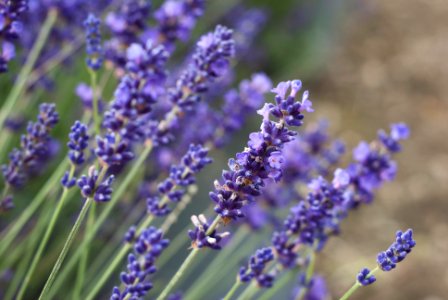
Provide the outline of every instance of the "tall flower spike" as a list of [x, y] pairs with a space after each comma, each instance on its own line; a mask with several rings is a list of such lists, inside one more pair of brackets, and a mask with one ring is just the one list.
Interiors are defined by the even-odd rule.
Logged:
[[160, 256], [164, 249], [168, 246], [169, 242], [167, 239], [163, 239], [163, 232], [154, 227], [147, 228], [139, 236], [134, 245], [134, 253], [129, 254], [128, 259], [127, 271], [121, 273], [120, 277], [122, 282], [125, 286], [124, 290], [120, 291], [119, 287], [114, 287], [110, 300], [135, 299], [142, 299], [152, 287], [152, 283], [148, 280], [148, 276], [156, 272], [155, 262], [158, 256]]
[[0, 41], [1, 45], [0, 62], [0, 73], [6, 72], [8, 69], [8, 63], [15, 55], [15, 47], [13, 43], [19, 36], [23, 30], [23, 24], [20, 18], [23, 13], [28, 10], [28, 0], [18, 0], [16, 1], [2, 1], [0, 4]]
[[30, 122], [27, 127], [27, 133], [21, 136], [21, 148], [13, 150], [9, 155], [10, 163], [2, 166], [2, 171], [6, 181], [13, 187], [19, 187], [23, 185], [29, 177], [41, 170], [43, 166], [55, 153], [55, 144], [50, 137], [49, 133], [59, 120], [59, 116], [55, 109], [55, 104], [42, 103], [39, 108], [39, 113], [37, 118], [37, 122]]
[[164, 216], [168, 214], [170, 210], [166, 202], [162, 202], [162, 197], [166, 197], [173, 202], [179, 202], [184, 194], [187, 187], [194, 184], [196, 181], [195, 175], [207, 165], [213, 161], [208, 156], [208, 149], [204, 148], [200, 145], [191, 144], [186, 154], [181, 158], [181, 164], [171, 166], [169, 177], [163, 181], [158, 186], [158, 191], [161, 196], [152, 196], [147, 199], [147, 206], [148, 212], [156, 216]]
[[69, 141], [67, 145], [69, 149], [68, 155], [71, 162], [75, 165], [79, 165], [83, 164], [85, 160], [84, 151], [88, 146], [89, 138], [87, 126], [79, 121], [76, 121], [71, 128], [69, 135]]
[[[266, 180], [271, 179], [278, 181], [282, 176], [282, 164], [284, 160], [282, 154], [283, 146], [292, 140], [296, 133], [287, 127], [301, 126], [303, 117], [302, 111], [308, 107], [302, 107], [302, 103], [294, 100], [298, 91], [296, 85], [297, 81], [281, 82], [274, 91], [277, 104], [267, 104], [258, 112], [263, 116], [263, 120], [260, 131], [249, 134], [248, 145], [244, 152], [238, 153], [234, 159], [230, 159], [228, 165], [230, 169], [223, 172], [222, 181], [215, 181], [215, 191], [210, 193], [210, 198], [216, 203], [215, 210], [226, 223], [244, 217], [241, 208], [261, 194], [261, 190], [264, 186]], [[279, 121], [270, 121], [271, 116]], [[285, 94], [290, 88], [291, 92], [288, 96]]]
[[394, 243], [385, 251], [379, 253], [377, 257], [377, 263], [381, 270], [385, 271], [389, 271], [395, 268], [397, 263], [398, 263], [405, 259], [412, 249], [416, 244], [415, 240], [413, 238], [413, 233], [412, 229], [408, 229], [408, 230], [404, 232], [398, 230], [396, 234], [396, 239]]
[[86, 52], [88, 56], [86, 60], [88, 67], [93, 70], [96, 71], [101, 68], [103, 61], [103, 50], [101, 44], [100, 20], [93, 15], [94, 14], [89, 14], [87, 18], [84, 22], [84, 26], [86, 31]]
[[243, 282], [248, 282], [255, 279], [260, 287], [270, 288], [273, 284], [274, 276], [264, 271], [268, 263], [274, 260], [274, 256], [273, 252], [271, 248], [263, 248], [256, 251], [255, 255], [251, 256], [247, 267], [245, 266], [241, 267], [239, 273], [239, 279]]
[[220, 243], [223, 238], [229, 235], [229, 232], [218, 233], [215, 229], [211, 233], [207, 234], [208, 229], [209, 229], [211, 224], [209, 224], [205, 216], [201, 214], [200, 216], [192, 215], [191, 220], [196, 229], [192, 230], [189, 230], [188, 233], [189, 236], [192, 241], [192, 248], [202, 248], [207, 247], [216, 250], [220, 250], [221, 248]]

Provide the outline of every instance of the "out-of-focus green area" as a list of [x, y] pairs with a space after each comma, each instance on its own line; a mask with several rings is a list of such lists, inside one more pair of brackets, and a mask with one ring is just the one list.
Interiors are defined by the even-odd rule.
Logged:
[[[331, 1], [256, 0], [243, 2], [247, 6], [264, 7], [268, 13], [268, 21], [254, 47], [261, 52], [261, 58], [254, 64], [240, 70], [239, 77], [246, 77], [253, 72], [264, 71], [276, 82], [294, 78], [303, 79], [305, 88], [310, 90], [315, 112], [306, 122], [312, 122], [325, 117], [330, 123], [330, 132], [346, 141], [349, 151], [361, 140], [372, 140], [379, 128], [388, 128], [390, 122], [404, 121], [411, 126], [412, 137], [404, 143], [404, 151], [397, 156], [399, 170], [397, 180], [386, 185], [370, 207], [364, 207], [350, 217], [342, 228], [342, 235], [332, 240], [317, 261], [317, 272], [326, 277], [332, 296], [337, 297], [353, 283], [356, 273], [364, 266], [374, 266], [377, 253], [389, 245], [397, 229], [414, 228], [417, 246], [408, 259], [392, 272], [379, 275], [377, 283], [358, 292], [353, 299], [445, 299], [448, 292], [448, 225], [448, 102], [448, 68], [444, 58], [448, 55], [448, 5], [441, 0], [428, 1], [380, 0], [375, 2], [359, 1]], [[78, 54], [71, 66], [63, 66], [51, 74], [55, 81], [54, 89], [49, 92], [38, 91], [25, 95], [15, 110], [23, 112], [27, 118], [33, 119], [38, 103], [47, 101], [57, 103], [58, 110], [63, 117], [55, 132], [64, 148], [67, 133], [73, 121], [79, 117], [81, 108], [74, 93], [75, 86], [81, 81], [89, 82], [82, 55]], [[254, 118], [225, 150], [211, 153], [216, 163], [200, 176], [200, 191], [197, 198], [182, 216], [174, 232], [188, 225], [190, 214], [202, 211], [209, 201], [207, 194], [228, 158], [244, 146], [248, 133], [258, 128], [259, 118]], [[210, 1], [208, 12], [193, 36], [197, 37], [215, 24], [214, 16], [221, 17], [235, 1]], [[20, 64], [16, 62], [11, 72], [0, 79], [1, 99], [5, 98], [10, 87], [12, 75]], [[41, 183], [39, 179], [32, 182], [21, 195], [21, 199], [27, 199], [37, 191]], [[111, 97], [115, 83], [112, 79], [105, 90], [106, 99]], [[61, 239], [65, 236], [69, 228], [61, 225], [57, 229]], [[225, 287], [230, 287], [237, 270], [225, 280]], [[167, 266], [175, 270], [180, 261], [174, 258]], [[246, 247], [253, 248], [269, 244], [269, 239]], [[27, 203], [23, 200], [17, 202], [17, 209], [23, 208]], [[284, 292], [285, 300], [290, 294], [292, 284]], [[18, 145], [18, 136], [14, 136], [11, 145]], [[80, 203], [71, 203], [75, 211]], [[71, 216], [66, 216], [67, 224], [71, 224]], [[193, 274], [199, 273], [200, 268], [196, 268]]]

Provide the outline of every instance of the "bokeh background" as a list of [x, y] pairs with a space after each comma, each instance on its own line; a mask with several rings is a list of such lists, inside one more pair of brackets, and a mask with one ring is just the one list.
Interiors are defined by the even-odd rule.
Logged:
[[[376, 1], [326, 0], [277, 0], [243, 1], [228, 0], [224, 1], [209, 1], [207, 12], [192, 36], [197, 37], [217, 23], [231, 23], [234, 6], [258, 7], [265, 11], [267, 19], [254, 43], [244, 64], [238, 68], [237, 78], [244, 78], [256, 71], [264, 71], [275, 81], [301, 78], [309, 91], [316, 111], [306, 121], [311, 123], [324, 118], [329, 120], [331, 134], [345, 141], [349, 152], [361, 140], [372, 140], [379, 128], [387, 128], [391, 122], [407, 122], [411, 127], [412, 137], [404, 143], [404, 151], [397, 156], [399, 168], [397, 179], [383, 187], [372, 205], [364, 207], [350, 216], [343, 225], [341, 236], [331, 240], [317, 262], [317, 272], [327, 279], [331, 295], [336, 299], [350, 286], [361, 267], [374, 265], [377, 252], [386, 248], [391, 242], [397, 229], [414, 228], [417, 246], [409, 258], [391, 273], [383, 273], [378, 276], [378, 282], [357, 292], [352, 299], [448, 299], [448, 222], [448, 66], [445, 60], [448, 55], [448, 4], [442, 0], [380, 0]], [[37, 92], [26, 96], [28, 103], [25, 118], [33, 118], [37, 102], [52, 101], [57, 103], [59, 112], [66, 117], [62, 126], [57, 127], [56, 134], [63, 141], [72, 121], [79, 115], [73, 107], [76, 100], [74, 89], [79, 82], [89, 80], [82, 59], [74, 58], [71, 66], [65, 66], [50, 75], [55, 78], [53, 90]], [[244, 146], [248, 133], [258, 128], [259, 119], [254, 117], [227, 148], [211, 153], [216, 163], [200, 176], [200, 191], [193, 203], [182, 216], [173, 232], [183, 230], [189, 223], [189, 215], [202, 211], [208, 204], [207, 192], [212, 186], [213, 179], [218, 177], [228, 158]], [[167, 280], [187, 251], [171, 258], [167, 265], [168, 271], [160, 280]], [[0, 80], [2, 95], [6, 95], [13, 78], [8, 75]], [[202, 268], [197, 265], [181, 288], [187, 289]], [[33, 194], [41, 184], [38, 179], [24, 191], [22, 197]], [[221, 289], [226, 290], [234, 280], [234, 274], [224, 277]], [[278, 299], [288, 299], [295, 281], [281, 292]], [[268, 240], [244, 246], [251, 250], [268, 242]], [[38, 272], [47, 272], [56, 253], [47, 256], [49, 267]], [[59, 240], [64, 238], [67, 228], [58, 228]], [[115, 83], [111, 82], [104, 93], [111, 95]], [[13, 215], [2, 219], [5, 223], [13, 219]], [[13, 136], [11, 145], [17, 144], [18, 138]], [[348, 152], [342, 165], [350, 159]], [[74, 213], [79, 205], [72, 203]], [[206, 260], [212, 259], [215, 254], [209, 254]], [[72, 220], [73, 215], [68, 215], [66, 220]]]

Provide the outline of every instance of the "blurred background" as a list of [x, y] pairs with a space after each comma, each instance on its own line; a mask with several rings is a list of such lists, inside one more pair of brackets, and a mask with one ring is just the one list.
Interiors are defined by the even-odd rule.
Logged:
[[[317, 261], [317, 270], [327, 281], [330, 293], [335, 300], [352, 284], [357, 273], [363, 266], [374, 266], [377, 253], [389, 246], [397, 229], [413, 228], [417, 245], [410, 257], [392, 272], [379, 274], [377, 283], [358, 291], [352, 299], [447, 299], [448, 291], [448, 207], [448, 69], [445, 59], [448, 55], [448, 4], [442, 0], [403, 0], [387, 1], [318, 0], [244, 1], [227, 0], [223, 1], [209, 1], [205, 16], [200, 21], [191, 42], [219, 22], [231, 26], [241, 20], [237, 12], [241, 6], [260, 9], [265, 17], [258, 34], [238, 65], [235, 83], [257, 71], [264, 71], [275, 82], [298, 78], [310, 92], [315, 112], [307, 117], [307, 124], [324, 118], [328, 120], [330, 133], [346, 143], [347, 153], [341, 165], [345, 166], [350, 159], [351, 150], [361, 140], [374, 140], [378, 129], [387, 129], [392, 122], [406, 122], [411, 128], [411, 138], [404, 142], [404, 151], [397, 156], [399, 170], [397, 179], [380, 190], [372, 206], [364, 206], [344, 222], [341, 236], [332, 239]], [[73, 106], [77, 99], [74, 92], [77, 83], [88, 80], [82, 55], [73, 58], [71, 64], [51, 73], [50, 77], [54, 79], [51, 90], [38, 90], [26, 96], [35, 108], [39, 102], [49, 101], [57, 103], [59, 112], [67, 118], [56, 128], [56, 134], [63, 142], [73, 120], [80, 116]], [[216, 162], [199, 176], [199, 194], [179, 220], [173, 232], [177, 232], [189, 225], [189, 216], [202, 210], [209, 204], [208, 191], [212, 188], [213, 178], [218, 178], [229, 157], [240, 151], [246, 142], [248, 133], [258, 129], [260, 119], [255, 116], [230, 144], [223, 149], [210, 153]], [[2, 95], [9, 91], [13, 76], [21, 63], [15, 62], [10, 73], [0, 79]], [[175, 271], [186, 252], [173, 257], [167, 265], [169, 270]], [[37, 179], [21, 195], [24, 199], [38, 189], [40, 183]], [[187, 289], [201, 270], [197, 266], [181, 288]], [[278, 299], [289, 299], [294, 281], [281, 292]], [[222, 283], [224, 292], [231, 285], [237, 270]], [[112, 95], [114, 84], [113, 80], [105, 90], [105, 95]], [[25, 119], [34, 118], [34, 109], [23, 112]], [[245, 247], [254, 249], [269, 242], [265, 240]], [[13, 137], [10, 146], [17, 145], [19, 137]], [[169, 278], [169, 272], [158, 279], [162, 282]], [[1, 220], [5, 223], [13, 219], [13, 214]], [[63, 237], [67, 229], [58, 229]], [[75, 212], [79, 204], [72, 204]]]

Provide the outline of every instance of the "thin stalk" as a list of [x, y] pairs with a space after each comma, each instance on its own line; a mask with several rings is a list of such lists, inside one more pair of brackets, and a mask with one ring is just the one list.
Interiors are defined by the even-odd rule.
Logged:
[[[345, 300], [349, 299], [352, 295], [358, 288], [362, 287], [362, 286], [357, 280], [352, 287], [339, 299], [341, 300]], [[376, 272], [380, 269], [379, 268], [378, 266], [370, 272], [366, 277], [367, 278], [371, 277]]]
[[89, 68], [88, 68], [90, 76], [92, 92], [93, 94], [93, 98], [92, 102], [93, 112], [94, 127], [96, 135], [99, 135], [100, 133], [101, 122], [101, 118], [99, 114], [98, 101], [97, 80], [97, 73]]
[[52, 284], [64, 260], [66, 255], [72, 244], [79, 230], [81, 224], [84, 219], [93, 200], [92, 198], [87, 198], [73, 227], [72, 228], [60, 254], [51, 272], [39, 297], [39, 300], [46, 299], [46, 295], [51, 287]]
[[[79, 265], [76, 282], [75, 286], [73, 299], [81, 299], [82, 288], [84, 283], [84, 279], [86, 274], [87, 265], [89, 254], [89, 249], [90, 249], [89, 245], [86, 245], [86, 246], [80, 260]], [[88, 215], [87, 223], [85, 228], [85, 232], [88, 232], [89, 230], [93, 225], [95, 218], [95, 210], [96, 206], [94, 202], [89, 212], [89, 217]]]
[[[215, 259], [214, 259], [194, 282], [189, 286], [191, 286], [190, 290], [185, 293], [187, 299], [200, 299], [208, 292], [210, 288], [213, 288], [215, 283], [223, 278], [219, 275], [227, 274], [239, 261], [239, 259], [229, 260], [229, 257], [235, 255], [235, 250], [241, 243], [247, 235], [247, 227], [241, 227], [233, 236], [231, 240], [229, 246], [228, 244], [224, 250], [223, 248], [224, 253], [217, 255]], [[216, 270], [220, 270], [219, 274], [214, 274]], [[251, 241], [247, 240], [247, 244], [251, 244]]]
[[308, 290], [308, 287], [314, 273], [315, 264], [316, 256], [314, 249], [311, 249], [310, 255], [309, 256], [309, 260], [305, 275], [305, 281], [303, 287], [300, 291], [295, 299], [298, 300], [302, 300], [305, 296]]
[[79, 249], [82, 249], [92, 241], [96, 234], [99, 230], [110, 214], [115, 206], [124, 194], [126, 191], [129, 185], [134, 179], [137, 174], [139, 169], [143, 166], [144, 162], [151, 152], [152, 150], [152, 144], [147, 144], [138, 159], [133, 165], [122, 182], [114, 193], [113, 193], [111, 201], [106, 205], [104, 209], [98, 217], [94, 225], [86, 234], [83, 240], [76, 251], [71, 255], [69, 260], [66, 266], [64, 271], [59, 276], [58, 280], [63, 280], [69, 275], [70, 271], [76, 264], [82, 253]]
[[184, 273], [190, 266], [199, 252], [199, 248], [194, 248], [189, 254], [173, 277], [169, 282], [165, 288], [157, 298], [157, 300], [162, 300], [166, 299], [169, 294], [176, 284], [180, 279]]
[[230, 290], [228, 292], [223, 299], [224, 300], [231, 300], [234, 294], [242, 284], [242, 282], [237, 278], [234, 284]]
[[13, 280], [9, 283], [8, 290], [5, 296], [5, 300], [13, 299], [15, 294], [20, 286], [27, 271], [29, 265], [33, 257], [34, 251], [30, 251], [30, 249], [35, 249], [38, 243], [42, 239], [40, 234], [47, 226], [47, 221], [51, 216], [53, 210], [52, 208], [54, 204], [50, 200], [44, 209], [45, 215], [40, 218], [39, 219], [36, 225], [36, 229], [31, 232], [31, 239], [25, 241], [23, 247], [22, 245], [17, 248], [24, 250], [22, 251], [14, 251], [19, 253], [20, 259], [19, 267], [14, 276]]
[[291, 271], [289, 271], [289, 273], [282, 276], [281, 277], [280, 279], [275, 282], [274, 286], [266, 290], [258, 299], [259, 300], [266, 300], [275, 299], [274, 294], [279, 290], [283, 289], [286, 284], [293, 278], [294, 278], [295, 272]]
[[[16, 299], [21, 300], [23, 297], [27, 287], [40, 259], [52, 233], [57, 220], [64, 205], [68, 194], [69, 189], [64, 186], [63, 192], [58, 203], [49, 223], [41, 242], [38, 249], [26, 274]], [[70, 180], [73, 176], [75, 171], [75, 166], [71, 165], [69, 176]]]
[[45, 21], [40, 31], [24, 65], [19, 74], [18, 78], [13, 87], [10, 93], [4, 103], [0, 111], [0, 129], [3, 129], [4, 123], [6, 119], [10, 114], [17, 101], [21, 94], [24, 90], [29, 76], [46, 42], [50, 32], [57, 19], [58, 14], [56, 9], [51, 9], [48, 13]]
[[62, 177], [64, 172], [67, 168], [69, 163], [69, 159], [64, 159], [59, 165], [55, 171], [47, 181], [41, 189], [31, 201], [29, 206], [27, 206], [14, 223], [9, 226], [4, 230], [1, 238], [0, 249], [0, 257], [2, 257], [9, 248], [14, 240], [20, 232], [23, 227], [29, 220], [37, 210], [44, 201], [45, 201], [46, 197], [55, 186], [59, 187], [58, 181]]
[[258, 288], [256, 284], [252, 281], [249, 285], [237, 299], [238, 300], [242, 300], [251, 299], [258, 290], [257, 290]]

